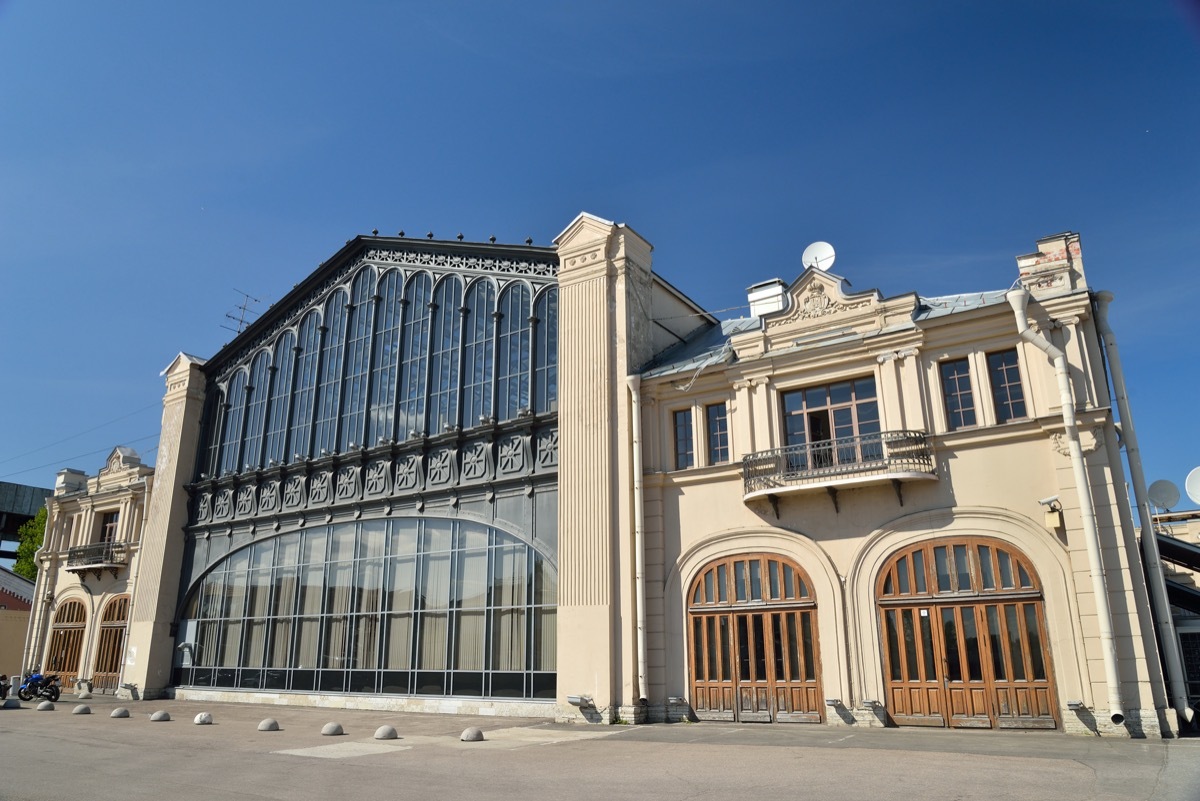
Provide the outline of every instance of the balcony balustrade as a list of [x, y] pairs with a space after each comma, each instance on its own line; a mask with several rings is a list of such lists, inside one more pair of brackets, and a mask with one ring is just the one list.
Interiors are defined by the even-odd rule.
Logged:
[[932, 451], [925, 433], [917, 431], [887, 431], [791, 446], [749, 454], [742, 459], [745, 500], [813, 489], [834, 489], [841, 486], [893, 482], [899, 496], [898, 482], [906, 480], [937, 480]]
[[66, 557], [66, 566], [68, 570], [77, 571], [94, 571], [98, 574], [100, 570], [108, 569], [115, 575], [118, 568], [127, 564], [127, 547], [125, 543], [109, 542], [104, 542], [69, 548]]

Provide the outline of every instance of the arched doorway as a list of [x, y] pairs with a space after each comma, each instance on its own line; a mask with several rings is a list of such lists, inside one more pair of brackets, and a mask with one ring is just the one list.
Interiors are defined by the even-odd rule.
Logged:
[[124, 652], [123, 646], [130, 601], [129, 596], [119, 596], [109, 601], [103, 611], [101, 619], [99, 644], [92, 678], [94, 689], [115, 690], [120, 679], [121, 663]]
[[77, 600], [67, 600], [60, 605], [53, 620], [50, 644], [46, 653], [42, 673], [60, 675], [63, 686], [70, 687], [78, 679], [79, 663], [86, 622], [86, 611], [83, 603]]
[[1041, 584], [1027, 557], [1008, 544], [984, 536], [930, 540], [894, 553], [880, 572], [876, 584], [888, 715], [894, 724], [986, 728], [1057, 728], [1058, 712], [1046, 632]]
[[808, 576], [794, 561], [771, 554], [743, 554], [709, 562], [694, 579], [689, 595], [691, 700], [697, 716], [703, 719], [766, 722], [822, 722], [824, 709], [817, 652], [818, 646], [816, 603]]

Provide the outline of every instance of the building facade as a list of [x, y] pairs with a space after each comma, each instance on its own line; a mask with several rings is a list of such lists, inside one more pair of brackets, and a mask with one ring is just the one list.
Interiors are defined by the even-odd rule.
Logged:
[[1059, 729], [1154, 737], [1180, 725], [1161, 669], [1150, 600], [1129, 506], [1105, 360], [1076, 234], [1049, 237], [1018, 262], [1016, 289], [947, 297], [850, 292], [844, 279], [816, 269], [751, 287], [750, 316], [721, 322], [652, 271], [650, 244], [630, 227], [581, 213], [548, 248], [367, 236], [355, 238], [209, 361], [180, 354], [168, 369], [155, 492], [147, 504], [139, 590], [129, 613], [124, 681], [147, 697], [169, 692], [192, 699], [282, 699], [296, 703], [532, 715], [601, 722], [706, 719], [858, 726], [905, 725]]
[[135, 451], [126, 447], [116, 447], [96, 476], [90, 477], [75, 469], [59, 471], [54, 492], [46, 501], [48, 513], [42, 548], [37, 552], [38, 574], [31, 617], [24, 638], [24, 666], [38, 666], [46, 673], [59, 675], [65, 688], [83, 681], [101, 692], [115, 693], [123, 680], [129, 610], [137, 582], [146, 507], [153, 485], [153, 469], [143, 464]]

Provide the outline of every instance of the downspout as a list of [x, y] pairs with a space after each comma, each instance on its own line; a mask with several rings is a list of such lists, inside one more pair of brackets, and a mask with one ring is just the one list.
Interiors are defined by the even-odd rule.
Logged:
[[642, 451], [641, 442], [640, 376], [635, 375], [626, 377], [632, 400], [631, 429], [632, 433], [634, 529], [637, 645], [637, 675], [639, 699], [644, 707], [647, 703], [647, 672], [645, 554]]
[[1141, 546], [1149, 577], [1149, 582], [1159, 633], [1160, 645], [1163, 649], [1170, 686], [1172, 704], [1182, 720], [1190, 722], [1195, 714], [1188, 702], [1182, 658], [1166, 591], [1165, 577], [1149, 503], [1146, 482], [1116, 338], [1108, 320], [1108, 308], [1114, 295], [1104, 290], [1095, 296], [1096, 324], [1104, 343], [1121, 422], [1121, 435], [1124, 442], [1141, 528]]
[[1081, 446], [1075, 412], [1075, 405], [1065, 353], [1043, 336], [1031, 329], [1028, 324], [1026, 309], [1030, 295], [1024, 287], [1008, 290], [1006, 298], [1014, 310], [1018, 332], [1022, 339], [1043, 351], [1051, 360], [1054, 365], [1060, 393], [1062, 415], [1077, 492], [1088, 555], [1093, 593], [1095, 597], [1104, 668], [1107, 687], [1110, 719], [1114, 725], [1121, 725], [1125, 719], [1120, 690], [1120, 684], [1109, 596], [1107, 590], [1095, 512]]

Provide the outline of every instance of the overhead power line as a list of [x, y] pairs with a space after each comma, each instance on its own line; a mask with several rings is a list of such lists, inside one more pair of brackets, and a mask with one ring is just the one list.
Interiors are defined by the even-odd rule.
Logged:
[[[56, 460], [52, 462], [0, 475], [0, 479], [23, 474], [50, 467], [63, 466], [65, 462], [98, 454], [111, 452], [112, 447], [107, 447], [101, 449]], [[126, 440], [122, 444], [127, 445], [152, 439], [159, 437], [161, 435], [156, 433], [131, 440]], [[152, 452], [158, 447], [156, 446], [146, 453]]]

